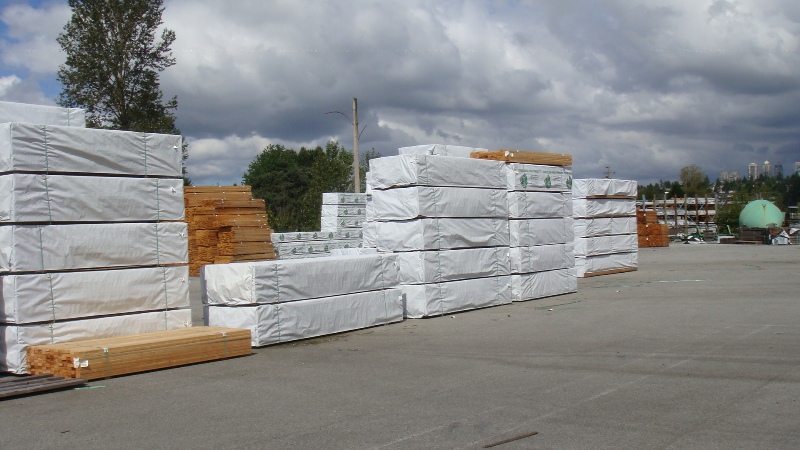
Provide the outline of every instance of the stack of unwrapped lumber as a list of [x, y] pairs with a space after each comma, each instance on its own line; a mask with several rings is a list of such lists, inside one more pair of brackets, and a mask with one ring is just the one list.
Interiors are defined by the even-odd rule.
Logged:
[[649, 247], [668, 247], [670, 242], [669, 235], [669, 227], [665, 224], [659, 224], [656, 211], [652, 210], [637, 210], [636, 214], [637, 222], [638, 245], [640, 248]]
[[251, 354], [251, 335], [248, 329], [212, 327], [194, 327], [181, 329], [110, 338], [85, 340], [56, 344], [31, 346], [26, 350], [30, 374], [51, 374], [68, 378], [80, 378], [91, 380], [223, 359]]
[[247, 328], [252, 331], [252, 346], [256, 347], [336, 333], [403, 320], [402, 294], [398, 287], [397, 259], [393, 254], [375, 254], [367, 255], [253, 262], [207, 265], [202, 268], [201, 277], [206, 324], [213, 326]]
[[240, 261], [249, 261], [270, 260], [276, 258], [270, 237], [273, 232], [268, 223], [264, 199], [253, 199], [250, 186], [194, 186], [185, 188], [186, 215], [189, 233], [189, 271], [192, 276], [199, 275], [200, 267], [207, 264], [221, 264]]
[[[0, 317], [0, 369], [16, 373], [26, 373], [26, 348], [31, 345], [52, 344], [82, 339], [119, 336], [191, 326], [189, 306], [186, 228], [184, 221], [181, 136], [95, 129], [37, 123], [8, 122], [0, 124]], [[63, 114], [44, 114], [60, 123], [73, 112], [65, 110]]]
[[638, 186], [634, 180], [604, 179], [575, 179], [572, 188], [575, 235], [575, 250], [577, 277], [585, 277], [633, 271], [638, 267], [638, 247], [635, 200]]
[[563, 154], [543, 152], [537, 152], [513, 150], [498, 150], [494, 151], [480, 151], [471, 153], [470, 157], [474, 158], [501, 161], [511, 163], [546, 165], [566, 167], [572, 165], [572, 155], [568, 154]]

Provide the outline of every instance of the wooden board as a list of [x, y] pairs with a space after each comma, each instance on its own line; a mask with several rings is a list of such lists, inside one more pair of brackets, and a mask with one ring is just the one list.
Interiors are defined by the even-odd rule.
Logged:
[[606, 275], [629, 272], [637, 271], [637, 268], [622, 268], [616, 269], [609, 270], [590, 273], [585, 273], [583, 276], [584, 278], [589, 277]]
[[79, 378], [75, 379], [67, 379], [63, 377], [57, 377], [50, 374], [39, 374], [41, 375], [16, 376], [12, 376], [0, 378], [0, 399], [2, 399], [51, 391], [65, 389], [85, 385], [88, 380]]
[[192, 327], [182, 329], [101, 339], [96, 339], [27, 347], [27, 354], [30, 374], [48, 373], [69, 378], [80, 378], [91, 380], [223, 359], [251, 354], [250, 330], [244, 329], [213, 327]]
[[552, 165], [555, 166], [572, 166], [572, 155], [568, 154], [511, 150], [496, 150], [498, 151], [472, 152], [470, 158], [493, 160], [526, 164]]

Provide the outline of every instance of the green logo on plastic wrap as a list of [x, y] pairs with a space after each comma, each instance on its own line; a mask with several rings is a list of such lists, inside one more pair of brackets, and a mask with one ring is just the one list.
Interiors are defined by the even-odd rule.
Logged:
[[521, 184], [523, 188], [527, 188], [528, 183], [528, 179], [526, 174], [523, 174], [521, 178], [520, 179], [520, 184]]
[[552, 184], [551, 177], [548, 175], [545, 179], [545, 185], [547, 189], [551, 188]]
[[570, 190], [572, 187], [572, 185], [573, 181], [571, 175], [567, 180], [567, 186]]
[[332, 239], [334, 237], [334, 233], [333, 232], [329, 232], [328, 235], [328, 239]]

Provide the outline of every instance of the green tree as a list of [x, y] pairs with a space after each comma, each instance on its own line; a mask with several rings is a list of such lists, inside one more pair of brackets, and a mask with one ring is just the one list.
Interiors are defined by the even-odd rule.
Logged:
[[708, 177], [704, 174], [699, 166], [692, 164], [692, 165], [684, 167], [680, 170], [679, 178], [680, 180], [685, 194], [691, 196], [695, 196], [706, 192], [708, 185]]
[[[172, 30], [164, 29], [158, 42], [155, 38], [157, 29], [162, 24], [163, 0], [69, 0], [72, 16], [56, 40], [66, 55], [66, 62], [59, 67], [57, 78], [64, 88], [57, 99], [60, 106], [86, 109], [88, 127], [167, 134], [181, 134], [176, 125], [177, 96], [163, 103], [158, 74], [176, 63], [170, 48], [176, 37]], [[189, 153], [184, 143], [183, 153], [184, 161]]]

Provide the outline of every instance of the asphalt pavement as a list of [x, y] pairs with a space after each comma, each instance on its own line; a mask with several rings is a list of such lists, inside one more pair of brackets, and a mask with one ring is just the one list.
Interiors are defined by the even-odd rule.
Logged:
[[[394, 449], [481, 448], [494, 444], [497, 449], [540, 448], [577, 449], [798, 448], [800, 438], [800, 246], [674, 244], [669, 248], [641, 249], [637, 272], [580, 279], [578, 293], [429, 319], [416, 320], [254, 350], [251, 356], [90, 382], [83, 388], [0, 401], [0, 449], [126, 448], [201, 449], [273, 448], [278, 449]], [[195, 322], [203, 323], [197, 278], [191, 281]]]

